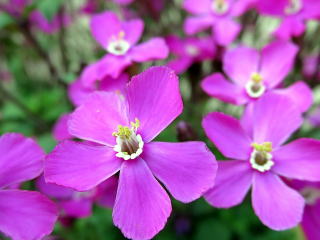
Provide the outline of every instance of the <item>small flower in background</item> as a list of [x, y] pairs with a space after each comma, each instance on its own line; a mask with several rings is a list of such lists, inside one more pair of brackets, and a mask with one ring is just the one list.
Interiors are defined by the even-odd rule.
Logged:
[[108, 92], [95, 92], [79, 107], [71, 115], [69, 122], [69, 131], [73, 136], [95, 143], [90, 145], [80, 142], [62, 141], [46, 159], [45, 178], [47, 182], [69, 187], [79, 191], [89, 191], [119, 172], [119, 180], [116, 197], [113, 209], [113, 220], [127, 238], [136, 239], [149, 239], [162, 230], [171, 212], [171, 203], [167, 193], [155, 178], [159, 179], [174, 197], [183, 202], [189, 202], [198, 198], [214, 184], [216, 165], [215, 158], [202, 142], [167, 143], [163, 142], [150, 142], [181, 113], [183, 107], [179, 89], [178, 77], [168, 67], [153, 67], [132, 78], [125, 91], [125, 98], [116, 93]]
[[318, 106], [317, 108], [308, 114], [307, 117], [308, 122], [314, 127], [319, 127], [320, 125], [320, 109]]
[[303, 220], [302, 218], [301, 226], [307, 240], [316, 240], [320, 239], [320, 234], [319, 227], [320, 229], [320, 224], [318, 219], [320, 214], [320, 182], [311, 182], [294, 180], [292, 181], [288, 181], [288, 185], [300, 192], [301, 195], [305, 198], [306, 204], [304, 211]]
[[17, 186], [21, 183], [35, 178], [41, 174], [43, 167], [44, 152], [33, 140], [16, 133], [8, 133], [0, 136], [0, 150], [1, 156], [0, 160], [1, 168], [0, 187], [1, 185], [0, 198], [0, 231], [9, 236], [14, 240], [29, 240], [40, 239], [52, 232], [57, 216], [57, 210], [55, 204], [38, 192], [21, 190], [14, 188], [7, 188], [13, 185]]
[[189, 37], [182, 39], [173, 35], [166, 38], [167, 45], [169, 46], [170, 51], [176, 58], [170, 61], [167, 65], [171, 68], [178, 74], [185, 72], [193, 63], [197, 62], [201, 62], [205, 60], [213, 60], [215, 56], [216, 48], [214, 43], [211, 37]]
[[315, 81], [319, 83], [320, 81], [320, 71], [318, 71], [319, 61], [319, 56], [313, 55], [309, 56], [308, 56], [303, 59], [303, 67], [302, 71], [305, 78], [313, 80], [312, 78], [316, 78]]
[[275, 36], [283, 40], [287, 40], [293, 37], [299, 37], [304, 33], [306, 28], [305, 24], [306, 20], [316, 19], [320, 17], [320, 1], [316, 0], [270, 0], [266, 1], [258, 0], [257, 3], [257, 8], [260, 13], [277, 17], [283, 19], [279, 27], [274, 33]]
[[240, 105], [250, 103], [255, 101], [268, 92], [284, 95], [290, 98], [302, 111], [306, 111], [312, 104], [312, 92], [308, 86], [302, 81], [297, 82], [285, 89], [277, 89], [291, 70], [294, 60], [298, 50], [296, 46], [289, 42], [276, 41], [264, 47], [260, 52], [256, 49], [245, 47], [237, 47], [226, 52], [223, 59], [223, 70], [232, 82], [228, 81], [222, 73], [215, 73], [205, 78], [201, 84], [203, 90], [211, 96], [232, 104]]
[[[282, 230], [294, 227], [302, 220], [304, 201], [303, 197], [284, 183], [279, 176], [300, 180], [315, 181], [320, 181], [320, 140], [302, 138], [287, 144], [282, 145], [302, 124], [301, 112], [286, 96], [267, 94], [255, 103], [249, 117], [245, 117], [242, 122], [230, 116], [217, 112], [209, 114], [203, 119], [203, 126], [208, 137], [227, 158], [237, 160], [218, 161], [219, 167], [215, 186], [205, 194], [206, 200], [212, 205], [219, 208], [228, 208], [240, 204], [252, 186], [252, 202], [255, 213], [265, 225], [274, 230]], [[247, 123], [246, 119], [251, 119]]]
[[121, 21], [115, 13], [108, 11], [103, 13], [94, 15], [91, 21], [91, 29], [94, 39], [109, 53], [96, 62], [91, 64], [85, 68], [81, 75], [81, 80], [85, 86], [92, 85], [92, 83], [98, 80], [101, 80], [107, 76], [110, 76], [117, 79], [123, 70], [134, 62], [143, 62], [153, 60], [165, 59], [169, 53], [167, 45], [165, 43], [164, 39], [157, 37], [153, 38], [146, 42], [137, 45], [143, 31], [144, 25], [143, 21], [139, 19], [135, 19], [127, 21]]
[[235, 40], [241, 29], [241, 24], [234, 19], [247, 11], [253, 4], [254, 0], [188, 0], [183, 1], [183, 8], [187, 11], [195, 16], [188, 17], [185, 22], [184, 26], [184, 30], [187, 34], [192, 35], [212, 27], [212, 35], [215, 43], [222, 46], [226, 46]]

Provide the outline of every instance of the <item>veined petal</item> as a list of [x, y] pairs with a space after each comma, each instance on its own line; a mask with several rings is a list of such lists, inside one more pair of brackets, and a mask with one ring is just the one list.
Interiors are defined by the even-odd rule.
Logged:
[[69, 131], [72, 135], [84, 140], [90, 141], [98, 143], [105, 145], [114, 146], [116, 143], [116, 139], [113, 135], [113, 132], [117, 131], [118, 124], [119, 125], [127, 126], [129, 123], [127, 117], [127, 109], [125, 100], [121, 99], [122, 96], [116, 93], [110, 92], [95, 92], [87, 98], [85, 102], [80, 106], [70, 115], [69, 124]]
[[122, 166], [120, 173], [119, 185], [113, 213], [113, 220], [115, 225], [120, 228], [122, 232], [127, 238], [134, 239], [145, 240], [153, 238], [158, 232], [162, 230], [171, 212], [171, 204], [168, 195], [154, 177], [146, 164], [142, 159], [139, 158], [133, 161], [126, 161]]
[[202, 142], [167, 143], [163, 142], [151, 142], [153, 143], [146, 144], [144, 148], [143, 157], [153, 173], [166, 187], [173, 196], [178, 200], [184, 202], [190, 202], [198, 198], [214, 184], [217, 168], [217, 163], [213, 154], [207, 149], [206, 145]]
[[127, 88], [127, 96], [129, 107], [129, 111], [130, 121], [134, 122], [135, 117], [140, 120], [140, 126], [138, 131], [141, 135], [144, 142], [149, 142], [155, 137], [175, 119], [182, 111], [183, 106], [179, 86], [179, 82], [178, 78], [172, 70], [166, 67], [152, 67], [147, 70], [133, 77]]
[[52, 183], [66, 187], [72, 188], [78, 191], [86, 191], [90, 190], [119, 171], [122, 161], [121, 159], [116, 157], [113, 149], [105, 146], [90, 146], [83, 143], [69, 141], [65, 141], [58, 144], [54, 151], [47, 156], [45, 163], [45, 170], [44, 174], [46, 182]]
[[230, 158], [242, 160], [246, 160], [250, 157], [251, 145], [252, 141], [247, 134], [243, 129], [239, 121], [233, 117], [217, 112], [208, 114], [203, 120], [202, 125], [206, 133], [209, 138], [225, 156]]
[[215, 186], [205, 193], [204, 197], [212, 206], [220, 208], [227, 208], [235, 206], [241, 203], [250, 189], [252, 183], [253, 173], [252, 169], [247, 161], [230, 160], [226, 161], [218, 161], [218, 169]]
[[272, 153], [275, 163], [272, 170], [276, 172], [280, 175], [290, 178], [302, 180], [313, 181], [320, 181], [320, 142], [319, 140], [303, 138], [294, 141], [286, 145], [280, 147]]
[[52, 232], [58, 213], [57, 209], [54, 203], [40, 193], [32, 191], [12, 190], [2, 190], [0, 193], [0, 231], [11, 237], [13, 240], [30, 240], [41, 239]]
[[5, 187], [9, 185], [20, 183], [25, 181], [30, 180], [40, 175], [43, 170], [43, 162], [45, 155], [44, 151], [40, 147], [33, 139], [27, 138], [20, 134], [14, 133], [8, 133], [0, 136], [0, 187]]

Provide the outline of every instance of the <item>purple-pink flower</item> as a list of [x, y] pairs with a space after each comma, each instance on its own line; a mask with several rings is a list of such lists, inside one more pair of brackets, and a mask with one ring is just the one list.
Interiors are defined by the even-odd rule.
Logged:
[[278, 38], [282, 39], [287, 40], [293, 37], [299, 37], [304, 33], [306, 28], [305, 24], [306, 20], [315, 19], [320, 17], [320, 1], [316, 0], [273, 0], [263, 1], [259, 0], [261, 1], [257, 1], [257, 8], [260, 13], [277, 17], [283, 19], [279, 27], [274, 33]]
[[234, 19], [241, 15], [251, 7], [253, 3], [253, 0], [185, 0], [183, 4], [183, 8], [187, 11], [195, 16], [188, 17], [185, 22], [184, 26], [184, 30], [188, 35], [194, 34], [207, 29], [211, 27], [212, 31], [213, 38], [216, 44], [223, 46], [225, 46], [229, 44], [235, 40], [241, 29], [241, 25]]
[[224, 56], [223, 61], [223, 69], [230, 81], [228, 81], [222, 73], [215, 73], [205, 78], [201, 84], [203, 90], [208, 94], [223, 101], [238, 105], [250, 103], [255, 101], [268, 92], [284, 95], [288, 97], [303, 111], [307, 110], [312, 103], [312, 92], [308, 86], [302, 81], [297, 82], [285, 89], [278, 89], [287, 75], [291, 71], [298, 48], [290, 42], [276, 41], [264, 47], [260, 52], [255, 49], [247, 47], [238, 47], [227, 51]]
[[16, 133], [7, 133], [0, 137], [1, 170], [0, 187], [1, 185], [0, 196], [0, 231], [9, 236], [14, 240], [37, 240], [42, 239], [45, 235], [50, 234], [53, 229], [57, 216], [57, 210], [55, 204], [38, 192], [15, 189], [10, 189], [10, 186], [19, 184], [25, 181], [33, 179], [40, 175], [43, 169], [43, 160], [45, 155], [42, 149], [31, 139]]
[[228, 160], [224, 161], [218, 161], [218, 171], [215, 186], [205, 194], [205, 199], [212, 205], [219, 208], [228, 208], [240, 204], [251, 187], [252, 189], [252, 203], [255, 213], [265, 225], [275, 230], [282, 230], [294, 227], [302, 220], [304, 205], [304, 198], [296, 191], [286, 185], [280, 177], [302, 180], [315, 181], [320, 181], [320, 141], [306, 138], [298, 139], [284, 145], [282, 144], [289, 138], [291, 134], [301, 126], [302, 122], [301, 112], [286, 96], [267, 94], [255, 103], [249, 116], [244, 117], [241, 122], [233, 117], [217, 112], [209, 114], [203, 120], [203, 126], [207, 135], [210, 139]]
[[171, 211], [171, 204], [169, 196], [157, 180], [161, 181], [168, 191], [177, 199], [183, 202], [189, 202], [198, 198], [213, 185], [217, 166], [214, 155], [208, 150], [203, 142], [168, 143], [151, 141], [181, 113], [183, 106], [179, 88], [179, 81], [173, 71], [166, 67], [153, 67], [132, 78], [125, 90], [125, 95], [118, 94], [113, 92], [95, 92], [80, 106], [72, 113], [68, 124], [70, 133], [77, 138], [95, 143], [90, 145], [84, 142], [63, 141], [47, 156], [45, 166], [45, 178], [47, 182], [69, 187], [79, 191], [89, 191], [112, 176], [119, 173], [119, 181], [113, 211], [113, 220], [115, 225], [119, 227], [126, 237], [134, 239], [150, 239], [163, 228]]
[[169, 53], [168, 48], [164, 40], [164, 39], [157, 37], [153, 38], [148, 41], [138, 45], [137, 43], [141, 37], [143, 31], [144, 25], [143, 21], [139, 19], [134, 19], [127, 21], [121, 21], [115, 13], [108, 11], [103, 13], [94, 15], [91, 21], [91, 31], [94, 38], [108, 53], [101, 59], [96, 62], [91, 64], [85, 68], [81, 75], [81, 79], [84, 85], [90, 85], [97, 80], [101, 80], [107, 76], [110, 76], [117, 79], [123, 70], [134, 62], [142, 63], [146, 61], [163, 59], [167, 57]]
[[176, 36], [172, 35], [167, 37], [166, 41], [169, 47], [171, 53], [172, 53], [177, 57], [170, 61], [167, 65], [174, 70], [178, 74], [182, 73], [188, 69], [193, 63], [197, 62], [201, 62], [205, 60], [211, 60], [215, 57], [216, 48], [214, 43], [211, 37], [189, 37], [182, 39]]

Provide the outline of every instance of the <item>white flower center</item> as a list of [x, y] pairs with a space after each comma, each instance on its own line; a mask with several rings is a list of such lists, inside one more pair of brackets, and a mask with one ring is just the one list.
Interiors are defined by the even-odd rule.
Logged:
[[272, 154], [270, 153], [272, 150], [272, 146], [271, 142], [266, 142], [262, 144], [253, 143], [252, 145], [254, 149], [251, 154], [250, 159], [251, 167], [261, 172], [269, 171], [274, 164], [274, 163], [272, 160]]
[[298, 13], [302, 8], [302, 1], [300, 0], [289, 0], [289, 2], [287, 6], [285, 8], [285, 13], [288, 15], [290, 15]]
[[258, 98], [261, 96], [262, 96], [266, 89], [265, 85], [263, 84], [263, 80], [262, 76], [258, 73], [253, 73], [251, 76], [251, 78], [247, 83], [245, 87], [248, 95], [253, 98]]
[[191, 56], [197, 56], [199, 53], [199, 49], [195, 46], [190, 44], [186, 46], [186, 52]]
[[219, 15], [225, 14], [229, 9], [229, 5], [227, 1], [225, 0], [213, 0], [211, 6], [213, 12]]
[[115, 152], [117, 152], [116, 156], [125, 160], [134, 159], [136, 158], [142, 153], [144, 144], [141, 135], [136, 133], [140, 123], [138, 119], [135, 119], [135, 123], [131, 121], [131, 127], [124, 126], [120, 125], [118, 127], [118, 131], [113, 133], [113, 137], [115, 135], [117, 144], [113, 148]]
[[129, 49], [130, 49], [130, 45], [129, 42], [124, 39], [124, 32], [122, 31], [120, 32], [119, 33], [117, 37], [113, 36], [109, 42], [107, 47], [107, 51], [112, 54], [117, 55], [122, 55], [126, 54]]
[[302, 189], [301, 193], [305, 200], [307, 204], [312, 205], [314, 205], [320, 198], [320, 190], [312, 187], [307, 187]]

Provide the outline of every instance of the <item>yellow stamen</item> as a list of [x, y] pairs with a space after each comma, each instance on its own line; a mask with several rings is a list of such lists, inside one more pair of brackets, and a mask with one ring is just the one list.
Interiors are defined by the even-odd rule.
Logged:
[[131, 136], [133, 132], [133, 131], [137, 131], [137, 130], [140, 125], [140, 121], [136, 118], [135, 117], [135, 122], [130, 122], [131, 128], [130, 128], [126, 126], [118, 125], [118, 130], [117, 132], [113, 132], [112, 135], [116, 137], [120, 137], [122, 138], [129, 139]]
[[262, 77], [259, 73], [253, 73], [251, 76], [251, 81], [252, 81], [257, 84], [262, 82], [263, 78]]
[[272, 143], [270, 142], [265, 142], [261, 144], [256, 143], [252, 143], [251, 145], [256, 151], [263, 152], [272, 152]]

